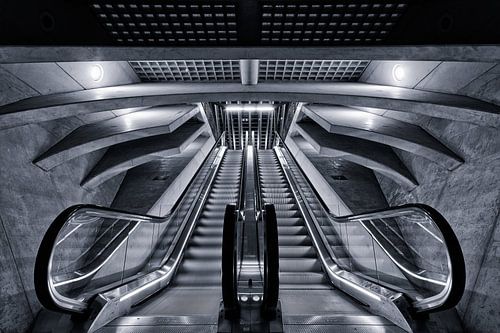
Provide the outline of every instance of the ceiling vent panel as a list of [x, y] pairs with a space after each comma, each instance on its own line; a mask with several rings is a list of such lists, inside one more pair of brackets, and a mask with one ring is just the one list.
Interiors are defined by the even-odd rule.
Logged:
[[366, 60], [260, 60], [259, 82], [266, 81], [357, 81], [370, 62]]
[[179, 81], [202, 82], [209, 81], [232, 82], [240, 82], [240, 69], [238, 60], [177, 60], [173, 61], [131, 61], [130, 64], [142, 82], [159, 81]]

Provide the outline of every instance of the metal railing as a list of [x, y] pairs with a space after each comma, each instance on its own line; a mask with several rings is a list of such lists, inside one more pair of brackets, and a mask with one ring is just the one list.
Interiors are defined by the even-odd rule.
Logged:
[[103, 311], [110, 303], [117, 304], [126, 299], [126, 306], [120, 305], [120, 311], [114, 311], [113, 316], [119, 315], [131, 306], [168, 284], [177, 267], [213, 181], [226, 147], [218, 147], [224, 134], [219, 138], [170, 214], [164, 217], [159, 217], [129, 213], [112, 209], [88, 205], [79, 205], [68, 208], [56, 218], [44, 236], [35, 264], [35, 288], [39, 299], [46, 308], [60, 312], [83, 313], [94, 307], [94, 321], [102, 323], [111, 319], [109, 312]]
[[[307, 227], [312, 238], [324, 267], [330, 278], [332, 283], [385, 316], [391, 317], [391, 311], [396, 307], [402, 314], [394, 318], [389, 318], [405, 329], [409, 327], [403, 304], [408, 302], [409, 311], [422, 313], [442, 310], [456, 305], [463, 294], [465, 282], [465, 268], [463, 256], [457, 239], [451, 227], [444, 217], [431, 207], [420, 204], [406, 205], [368, 213], [341, 217], [334, 216], [326, 207], [305, 174], [284, 144], [275, 148], [278, 159], [306, 221]], [[382, 305], [390, 305], [386, 310]]]

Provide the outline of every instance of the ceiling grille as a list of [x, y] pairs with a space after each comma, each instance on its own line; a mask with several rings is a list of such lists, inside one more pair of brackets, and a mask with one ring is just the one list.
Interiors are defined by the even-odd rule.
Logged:
[[114, 41], [122, 44], [169, 45], [196, 45], [200, 43], [206, 45], [228, 45], [237, 41], [236, 17], [236, 8], [235, 4], [224, 2], [187, 3], [182, 1], [135, 1], [131, 3], [127, 1], [94, 1], [91, 5], [93, 10], [106, 31], [110, 34]]
[[138, 76], [143, 81], [216, 81], [227, 82], [240, 81], [239, 60], [186, 60], [184, 61], [131, 61], [130, 64]]
[[300, 81], [357, 81], [370, 62], [366, 60], [260, 60], [259, 81], [279, 80]]
[[406, 10], [411, 0], [393, 1], [389, 0], [370, 2], [372, 1], [348, 0], [338, 0], [325, 3], [287, 3], [265, 2], [262, 6], [261, 41], [265, 44], [339, 44], [374, 43], [384, 41]]

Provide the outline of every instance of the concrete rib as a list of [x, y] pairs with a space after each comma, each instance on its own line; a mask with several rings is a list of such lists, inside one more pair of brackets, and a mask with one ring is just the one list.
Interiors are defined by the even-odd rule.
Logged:
[[178, 105], [176, 106], [157, 107], [135, 112], [107, 120], [79, 127], [34, 160], [34, 163], [45, 170], [49, 170], [69, 160], [81, 155], [117, 144], [151, 136], [163, 134], [172, 132], [195, 115], [198, 111], [197, 107], [190, 105]]
[[[340, 157], [378, 172], [390, 178], [409, 189], [415, 188], [419, 184], [410, 172], [397, 156], [391, 148], [385, 145], [361, 139], [335, 134], [331, 134], [318, 125], [312, 122], [297, 124], [296, 129], [303, 138], [312, 145], [317, 152], [322, 155], [334, 157]], [[300, 140], [301, 138], [294, 137], [294, 140]]]
[[367, 112], [343, 106], [311, 104], [303, 107], [303, 112], [310, 118], [326, 130], [331, 133], [355, 137], [387, 145], [419, 155], [441, 165], [449, 170], [453, 170], [463, 163], [462, 159], [436, 139], [420, 127], [415, 125], [398, 120], [384, 117]]
[[208, 136], [205, 132], [206, 128], [202, 123], [186, 123], [172, 133], [154, 136], [116, 145], [110, 148], [89, 173], [80, 185], [86, 188], [92, 188], [97, 186], [116, 175], [139, 165], [155, 160], [182, 153], [189, 145], [195, 141], [203, 141], [207, 140]]

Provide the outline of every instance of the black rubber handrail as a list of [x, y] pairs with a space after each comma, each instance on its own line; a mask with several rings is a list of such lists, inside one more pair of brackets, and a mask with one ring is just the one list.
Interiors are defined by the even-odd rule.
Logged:
[[236, 232], [237, 212], [235, 204], [230, 204], [226, 206], [224, 217], [222, 251], [222, 293], [224, 308], [224, 317], [227, 319], [234, 319], [238, 317], [240, 308], [237, 295], [237, 237]]
[[[64, 313], [81, 313], [81, 311], [70, 310], [60, 306], [53, 300], [52, 294], [47, 280], [49, 275], [50, 262], [54, 246], [61, 230], [67, 222], [71, 218], [80, 211], [85, 209], [98, 211], [108, 218], [113, 218], [132, 221], [136, 223], [139, 221], [149, 223], [163, 223], [171, 217], [170, 214], [163, 217], [147, 215], [148, 214], [137, 214], [111, 208], [88, 204], [77, 204], [66, 209], [58, 215], [46, 231], [41, 243], [35, 260], [34, 275], [34, 286], [37, 297], [41, 304], [47, 309]], [[224, 131], [219, 137], [199, 168], [170, 211], [173, 212], [178, 208], [184, 197], [201, 171], [202, 168], [213, 153], [216, 148], [220, 146], [221, 140], [225, 134]], [[128, 233], [128, 229], [124, 232]]]
[[263, 300], [261, 308], [262, 314], [266, 319], [274, 319], [276, 315], [276, 311], [278, 303], [279, 291], [279, 253], [278, 232], [278, 228], [275, 208], [273, 204], [265, 204], [263, 217], [264, 225], [264, 287]]
[[462, 297], [465, 290], [466, 275], [465, 262], [460, 244], [452, 228], [447, 220], [435, 209], [427, 205], [415, 203], [392, 207], [371, 211], [364, 213], [345, 216], [334, 216], [329, 210], [304, 171], [289, 150], [279, 133], [275, 133], [281, 142], [281, 146], [285, 149], [302, 176], [306, 181], [310, 189], [312, 189], [315, 196], [324, 211], [328, 213], [328, 217], [338, 223], [346, 223], [366, 218], [375, 219], [381, 219], [399, 211], [415, 209], [424, 212], [436, 225], [443, 237], [443, 240], [449, 252], [452, 281], [451, 288], [445, 301], [437, 307], [419, 311], [419, 313], [430, 313], [444, 310], [455, 307]]

